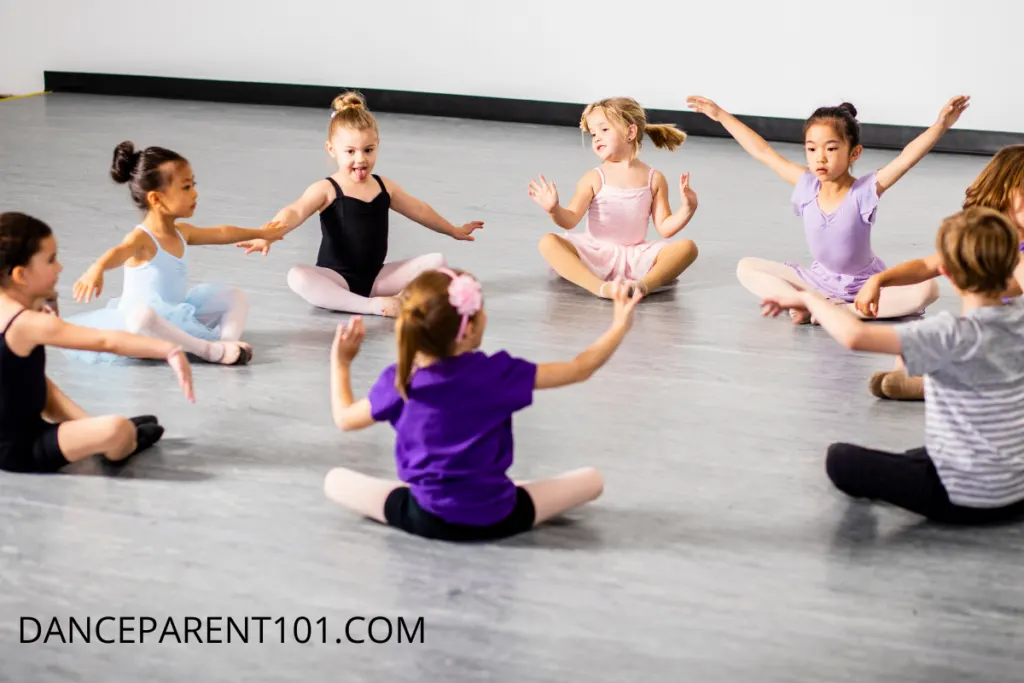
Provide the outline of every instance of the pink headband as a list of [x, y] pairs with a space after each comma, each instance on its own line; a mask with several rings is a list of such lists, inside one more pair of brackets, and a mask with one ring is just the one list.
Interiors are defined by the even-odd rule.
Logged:
[[458, 275], [453, 271], [447, 268], [439, 268], [439, 272], [449, 276], [452, 280], [448, 288], [449, 300], [451, 304], [462, 317], [460, 328], [456, 338], [456, 343], [461, 342], [467, 327], [469, 318], [479, 312], [482, 306], [482, 289], [480, 283], [472, 277], [466, 274]]

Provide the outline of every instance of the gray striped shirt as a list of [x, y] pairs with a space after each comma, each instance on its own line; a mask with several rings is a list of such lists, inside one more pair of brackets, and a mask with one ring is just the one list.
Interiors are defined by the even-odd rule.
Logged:
[[1018, 299], [1004, 305], [971, 309], [959, 317], [945, 311], [923, 320], [895, 326], [901, 341], [903, 358], [909, 375], [924, 375], [926, 410], [925, 446], [953, 503], [962, 506], [980, 508], [1001, 507], [1024, 499], [1024, 300]]

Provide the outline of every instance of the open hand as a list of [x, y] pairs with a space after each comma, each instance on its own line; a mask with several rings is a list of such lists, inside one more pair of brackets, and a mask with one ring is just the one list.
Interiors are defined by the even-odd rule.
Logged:
[[943, 128], [949, 130], [957, 121], [963, 112], [969, 105], [970, 96], [956, 96], [948, 101], [941, 111], [937, 121]]
[[714, 121], [719, 121], [723, 110], [713, 101], [707, 98], [700, 96], [689, 96], [686, 101], [688, 106], [695, 111], [704, 114]]
[[542, 174], [537, 181], [531, 181], [528, 187], [528, 193], [530, 197], [548, 213], [552, 212], [558, 204], [559, 200], [556, 186], [553, 181], [549, 183]]
[[776, 317], [783, 311], [794, 309], [806, 309], [806, 304], [802, 293], [794, 290], [791, 294], [787, 294], [782, 296], [770, 297], [763, 300], [761, 304], [762, 312], [762, 316], [769, 317]]
[[473, 221], [463, 225], [453, 227], [453, 228], [450, 234], [454, 239], [462, 241], [475, 241], [475, 238], [472, 234], [475, 230], [482, 229], [485, 224], [481, 221]]
[[346, 325], [338, 324], [335, 337], [332, 346], [332, 353], [342, 364], [349, 365], [358, 353], [365, 335], [365, 328], [361, 316], [353, 316]]
[[855, 309], [862, 315], [869, 318], [877, 317], [881, 289], [878, 285], [876, 279], [873, 277], [868, 279], [859, 291], [855, 299], [854, 304]]
[[643, 289], [639, 287], [631, 287], [621, 280], [617, 280], [612, 283], [614, 305], [613, 322], [613, 327], [629, 329], [632, 324], [636, 305], [644, 296]]
[[179, 348], [173, 351], [168, 355], [167, 360], [169, 365], [176, 374], [179, 384], [187, 400], [191, 403], [195, 402], [192, 372], [190, 363], [184, 352]]
[[682, 207], [686, 212], [691, 213], [696, 210], [698, 203], [698, 199], [696, 194], [689, 184], [690, 178], [689, 172], [680, 176], [680, 193]]
[[74, 297], [77, 302], [88, 302], [95, 298], [99, 297], [102, 291], [104, 282], [103, 277], [103, 272], [90, 269], [75, 283], [73, 289]]
[[255, 252], [259, 252], [266, 256], [270, 249], [271, 241], [264, 239], [256, 239], [240, 242], [236, 244], [237, 247], [246, 249], [245, 254], [247, 255]]

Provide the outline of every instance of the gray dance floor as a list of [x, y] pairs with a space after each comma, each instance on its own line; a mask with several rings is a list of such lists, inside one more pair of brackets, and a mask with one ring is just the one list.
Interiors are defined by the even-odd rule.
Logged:
[[[728, 140], [692, 139], [676, 154], [645, 149], [643, 157], [673, 179], [690, 170], [701, 208], [684, 235], [697, 241], [701, 256], [674, 291], [649, 298], [620, 353], [586, 385], [543, 394], [516, 419], [516, 478], [541, 477], [588, 464], [604, 470], [607, 490], [600, 500], [537, 532], [497, 544], [469, 547], [420, 540], [357, 518], [325, 500], [321, 486], [327, 469], [341, 464], [380, 476], [393, 475], [393, 433], [384, 426], [346, 436], [331, 426], [327, 351], [340, 315], [313, 310], [287, 290], [286, 269], [315, 258], [320, 226], [312, 219], [263, 259], [229, 246], [191, 249], [192, 281], [225, 281], [247, 289], [254, 303], [246, 339], [255, 346], [255, 362], [245, 369], [196, 365], [197, 405], [186, 404], [166, 367], [97, 368], [69, 363], [56, 349], [49, 352], [49, 375], [90, 412], [157, 413], [169, 430], [164, 443], [116, 472], [89, 461], [55, 477], [0, 475], [0, 680], [13, 681], [628, 681], [1021, 681], [1024, 593], [1019, 564], [1024, 538], [1020, 527], [961, 530], [930, 525], [899, 511], [850, 501], [830, 487], [823, 465], [826, 446], [837, 439], [900, 450], [922, 442], [923, 404], [879, 403], [867, 393], [866, 378], [891, 360], [846, 352], [819, 330], [760, 318], [756, 301], [737, 284], [734, 265], [741, 256], [808, 260], [800, 223], [788, 205], [789, 187]], [[52, 95], [0, 103], [0, 209], [35, 213], [56, 228], [65, 271], [60, 287], [64, 315], [85, 309], [71, 300], [71, 285], [92, 260], [122, 237], [138, 218], [125, 190], [106, 175], [114, 146], [124, 139], [176, 149], [193, 161], [201, 193], [195, 223], [258, 226], [332, 168], [322, 146], [329, 111]], [[573, 129], [381, 115], [383, 142], [377, 168], [454, 221], [484, 220], [476, 243], [455, 242], [394, 216], [392, 258], [439, 250], [484, 281], [490, 320], [485, 345], [544, 362], [569, 358], [597, 337], [610, 322], [611, 306], [552, 279], [535, 247], [552, 225], [526, 195], [528, 179], [542, 172], [568, 194], [596, 158]], [[939, 219], [954, 211], [985, 158], [932, 155], [884, 197], [875, 229], [876, 251], [891, 264], [930, 252]], [[151, 618], [161, 627], [141, 645], [20, 641], [22, 616], [48, 623], [105, 616]], [[250, 619], [250, 643], [155, 642], [170, 616], [182, 632], [186, 617]], [[356, 390], [364, 392], [393, 355], [391, 322], [374, 319], [354, 371]], [[345, 623], [379, 616], [397, 625], [388, 644], [348, 642]], [[423, 624], [415, 643], [399, 642], [398, 618]], [[867, 151], [855, 172], [879, 167], [895, 153]], [[314, 625], [310, 643], [295, 643], [293, 623], [304, 616]], [[956, 298], [944, 283], [938, 309], [955, 309]], [[106, 295], [120, 293], [121, 273], [109, 274]], [[366, 621], [351, 626], [351, 640], [367, 639]], [[261, 645], [255, 635], [259, 616], [270, 617]], [[287, 619], [287, 643], [281, 641], [277, 617]]]

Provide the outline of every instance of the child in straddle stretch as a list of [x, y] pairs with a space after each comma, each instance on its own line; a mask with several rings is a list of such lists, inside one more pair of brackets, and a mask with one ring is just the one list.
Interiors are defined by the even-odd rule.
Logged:
[[374, 478], [343, 468], [333, 469], [325, 479], [325, 494], [332, 500], [367, 517], [424, 537], [456, 541], [496, 539], [518, 534], [598, 497], [603, 489], [602, 475], [593, 468], [583, 468], [549, 479], [515, 483], [506, 474], [513, 461], [512, 415], [532, 404], [534, 392], [585, 381], [612, 356], [629, 330], [640, 291], [629, 297], [624, 283], [613, 283], [614, 310], [611, 328], [571, 362], [535, 364], [502, 351], [489, 356], [479, 350], [487, 322], [480, 285], [470, 274], [444, 269], [421, 274], [405, 291], [396, 329], [399, 359], [382, 373], [365, 398], [354, 400], [350, 382], [350, 366], [359, 350], [364, 331], [359, 317], [339, 329], [332, 350], [332, 409], [335, 422], [344, 431], [367, 428], [378, 422], [389, 422], [396, 431], [395, 455], [399, 481]]
[[[850, 311], [856, 313], [852, 302], [869, 277], [886, 269], [883, 261], [872, 252], [871, 235], [880, 197], [928, 153], [968, 106], [968, 97], [954, 97], [943, 107], [935, 124], [910, 143], [889, 165], [856, 179], [849, 171], [862, 152], [856, 109], [849, 103], [817, 109], [804, 125], [805, 165], [793, 163], [774, 150], [764, 139], [708, 98], [696, 96], [687, 98], [688, 106], [718, 122], [754, 157], [795, 187], [791, 199], [795, 213], [803, 219], [805, 236], [814, 261], [809, 269], [791, 262], [779, 263], [757, 258], [742, 258], [736, 269], [741, 284], [760, 299], [788, 295], [795, 290], [813, 289], [837, 304], [847, 304]], [[938, 288], [932, 281], [888, 289], [879, 302], [876, 318], [896, 318], [919, 314], [938, 298]], [[814, 322], [810, 312], [796, 307], [789, 311], [794, 324]]]
[[[981, 207], [994, 209], [1006, 215], [1014, 225], [1020, 237], [1021, 248], [1024, 252], [1024, 145], [1013, 145], [1001, 149], [990, 161], [967, 190], [962, 208]], [[928, 281], [941, 276], [941, 254], [935, 253], [922, 259], [915, 259], [886, 270], [869, 278], [855, 299], [855, 306], [861, 315], [868, 318], [876, 317], [880, 297], [885, 288], [909, 285]], [[924, 399], [923, 377], [909, 376], [898, 357], [894, 370], [875, 372], [869, 380], [869, 389], [877, 398], [914, 401]], [[1010, 298], [1022, 295], [1017, 281], [1022, 277], [1014, 277], [1003, 297]]]
[[[380, 142], [378, 124], [359, 93], [347, 93], [335, 99], [327, 136], [326, 149], [339, 165], [336, 173], [309, 186], [298, 200], [278, 212], [273, 221], [286, 225], [285, 234], [297, 228], [315, 213], [319, 213], [322, 238], [315, 266], [297, 265], [289, 270], [287, 280], [290, 288], [311, 305], [327, 310], [394, 317], [398, 310], [397, 296], [419, 273], [445, 265], [444, 257], [437, 253], [386, 263], [389, 243], [389, 210], [394, 211], [430, 229], [458, 240], [474, 241], [473, 232], [483, 227], [483, 222], [475, 221], [459, 226], [451, 224], [426, 203], [410, 195], [392, 179], [372, 174]], [[263, 239], [240, 243], [248, 252], [265, 251], [267, 244]]]
[[[529, 184], [528, 194], [566, 233], [544, 235], [538, 247], [542, 256], [558, 275], [599, 297], [612, 298], [612, 282], [621, 278], [644, 296], [673, 283], [697, 258], [697, 247], [692, 240], [668, 241], [688, 225], [697, 208], [697, 196], [690, 186], [688, 173], [680, 177], [681, 206], [677, 212], [672, 211], [669, 202], [669, 187], [664, 175], [640, 161], [638, 155], [645, 135], [659, 148], [676, 149], [685, 141], [685, 134], [671, 125], [647, 124], [645, 110], [632, 98], [618, 97], [599, 101], [585, 107], [579, 127], [591, 135], [592, 149], [603, 163], [583, 176], [568, 207], [560, 206], [556, 185], [541, 176]], [[661, 240], [647, 241], [648, 226], [652, 220]], [[571, 232], [586, 215], [587, 230], [581, 234]]]

